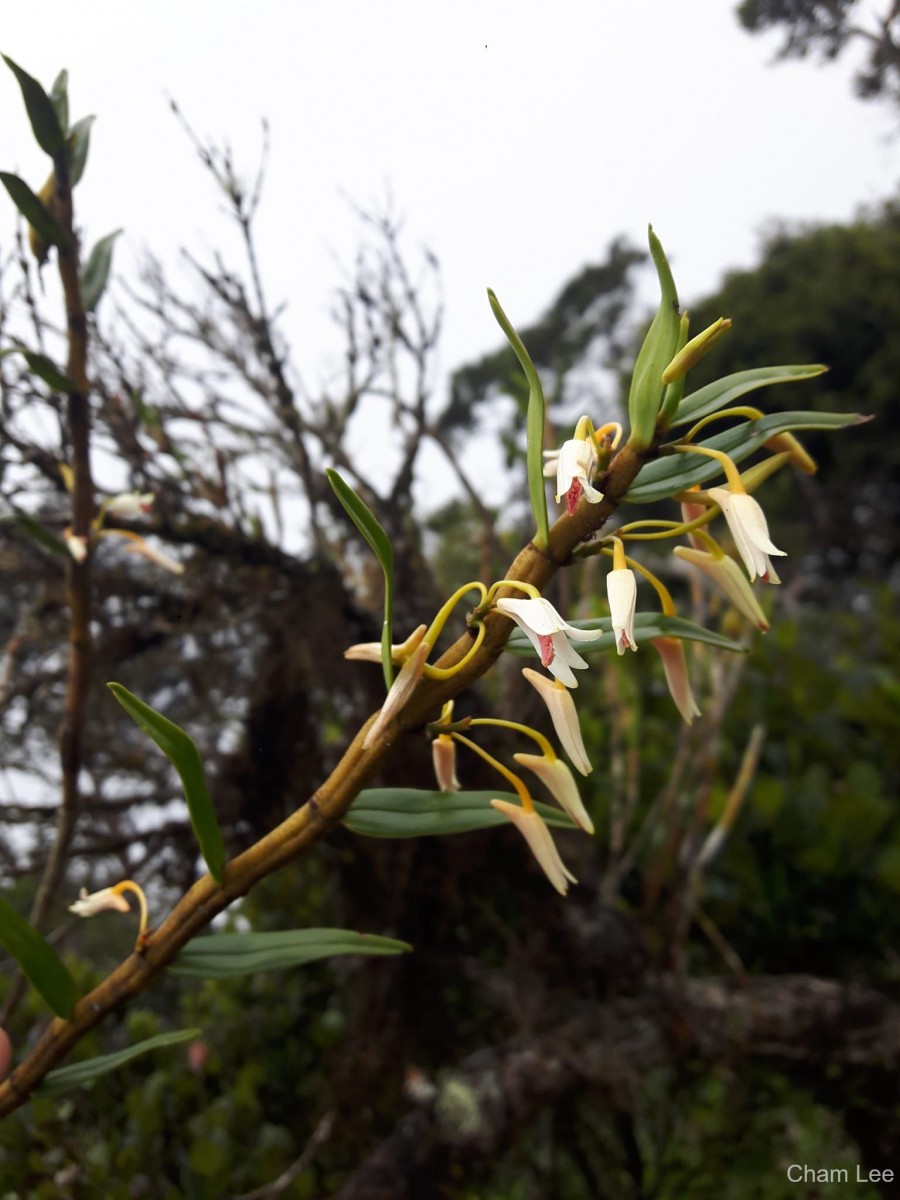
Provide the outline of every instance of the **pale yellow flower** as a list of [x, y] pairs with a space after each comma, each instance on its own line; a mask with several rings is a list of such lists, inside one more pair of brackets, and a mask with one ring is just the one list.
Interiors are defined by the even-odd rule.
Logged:
[[576, 782], [569, 768], [561, 759], [523, 753], [517, 753], [512, 756], [518, 764], [533, 772], [544, 784], [562, 808], [581, 829], [590, 834], [594, 834], [594, 825], [581, 799]]
[[535, 858], [554, 888], [562, 895], [567, 894], [569, 882], [576, 883], [577, 881], [564, 865], [548, 828], [543, 820], [536, 811], [527, 811], [519, 805], [499, 799], [491, 799], [491, 805], [509, 819], [516, 827], [526, 840]]
[[559, 741], [572, 763], [585, 776], [593, 770], [584, 745], [577, 711], [571, 694], [561, 682], [553, 680], [530, 668], [524, 668], [522, 673], [526, 680], [537, 690], [547, 707]]

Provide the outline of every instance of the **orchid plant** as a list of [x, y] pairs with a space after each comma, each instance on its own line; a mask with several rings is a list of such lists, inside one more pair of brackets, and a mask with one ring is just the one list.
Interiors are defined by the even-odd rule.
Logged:
[[[755, 492], [778, 470], [815, 468], [794, 434], [805, 429], [838, 429], [858, 417], [806, 412], [764, 412], [735, 402], [755, 389], [821, 374], [820, 364], [749, 369], [686, 394], [685, 375], [725, 335], [730, 324], [724, 317], [692, 338], [661, 243], [651, 228], [648, 237], [662, 298], [635, 363], [626, 422], [595, 425], [586, 413], [559, 447], [547, 445], [547, 415], [540, 377], [515, 329], [491, 291], [489, 305], [523, 368], [528, 385], [526, 463], [535, 532], [499, 579], [464, 581], [432, 617], [396, 642], [393, 624], [393, 550], [378, 517], [335, 469], [326, 472], [334, 494], [373, 552], [385, 579], [382, 641], [346, 648], [347, 659], [381, 663], [386, 693], [383, 704], [348, 741], [338, 764], [301, 807], [242, 854], [228, 857], [196, 745], [186, 732], [118, 684], [109, 684], [117, 700], [179, 772], [201, 856], [208, 869], [156, 926], [149, 921], [144, 892], [130, 879], [83, 891], [70, 910], [80, 917], [129, 912], [127, 892], [139, 903], [140, 923], [134, 953], [90, 994], [81, 997], [65, 965], [38, 930], [46, 910], [28, 922], [0, 900], [0, 939], [57, 1016], [0, 1085], [0, 1116], [23, 1103], [49, 1076], [60, 1087], [69, 1078], [56, 1066], [87, 1031], [170, 969], [180, 974], [229, 973], [306, 960], [316, 945], [327, 953], [399, 953], [409, 948], [388, 938], [361, 942], [346, 931], [299, 930], [229, 941], [201, 934], [218, 914], [270, 873], [302, 853], [341, 820], [353, 830], [368, 821], [383, 836], [404, 836], [513, 824], [554, 890], [564, 896], [575, 880], [553, 838], [554, 827], [595, 834], [595, 822], [571, 768], [586, 778], [605, 756], [583, 736], [574, 694], [592, 656], [613, 650], [629, 659], [654, 647], [680, 720], [691, 724], [701, 714], [690, 683], [686, 641], [740, 646], [680, 617], [668, 587], [637, 555], [643, 541], [672, 543], [672, 564], [698, 572], [760, 632], [769, 627], [754, 584], [779, 584], [770, 558], [786, 554], [774, 544]], [[0, 353], [24, 352], [42, 379], [68, 398], [70, 452], [64, 478], [73, 516], [60, 535], [41, 534], [61, 555], [71, 597], [72, 631], [69, 677], [75, 725], [67, 731], [63, 828], [68, 839], [78, 812], [80, 761], [77, 722], [85, 704], [91, 613], [91, 560], [111, 537], [165, 570], [180, 572], [184, 565], [151, 544], [153, 495], [136, 491], [109, 496], [97, 505], [91, 471], [86, 311], [101, 297], [110, 265], [111, 241], [82, 265], [73, 221], [72, 190], [84, 169], [90, 124], [69, 125], [66, 81], [61, 76], [50, 93], [11, 61], [37, 141], [53, 162], [52, 185], [37, 195], [15, 175], [0, 173], [1, 181], [38, 240], [42, 262], [55, 249], [63, 285], [70, 342], [66, 371], [17, 345]], [[504, 652], [532, 659], [521, 674], [543, 701], [563, 758], [545, 732], [508, 716], [480, 715], [466, 700], [469, 686], [494, 668]], [[367, 789], [397, 743], [412, 736], [431, 739], [436, 791]], [[604, 595], [588, 616], [561, 615], [546, 594], [554, 575], [610, 559]], [[498, 777], [496, 795], [467, 793], [461, 751], [482, 759]], [[530, 745], [503, 761], [479, 742], [480, 730], [499, 727]], [[673, 518], [635, 518], [633, 509], [664, 501], [674, 506]], [[717, 848], [736, 815], [732, 805], [707, 844]], [[554, 480], [559, 515], [550, 522], [547, 479]], [[457, 639], [438, 655], [439, 638], [453, 628]], [[534, 799], [531, 780], [542, 786], [553, 805]], [[742, 472], [738, 467], [759, 453], [763, 458]]]

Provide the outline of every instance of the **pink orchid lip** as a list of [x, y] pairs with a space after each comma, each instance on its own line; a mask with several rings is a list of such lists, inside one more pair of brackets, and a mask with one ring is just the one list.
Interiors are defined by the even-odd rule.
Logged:
[[589, 665], [573, 648], [569, 640], [582, 641], [594, 641], [603, 636], [603, 630], [583, 630], [571, 625], [563, 619], [550, 602], [542, 597], [525, 599], [500, 598], [496, 603], [497, 609], [513, 619], [526, 635], [545, 666], [549, 668], [554, 676], [567, 686], [573, 688], [578, 686], [573, 669], [585, 669]]
[[551, 635], [537, 635], [540, 650], [541, 664], [548, 668], [553, 661], [555, 656], [555, 651]]

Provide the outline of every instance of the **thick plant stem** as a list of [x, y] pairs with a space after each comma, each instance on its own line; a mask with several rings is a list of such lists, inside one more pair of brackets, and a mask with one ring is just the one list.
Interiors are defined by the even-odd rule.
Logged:
[[[57, 817], [54, 841], [31, 909], [30, 922], [39, 929], [44, 923], [65, 872], [67, 853], [80, 808], [79, 777], [83, 761], [83, 742], [90, 671], [91, 552], [81, 563], [70, 557], [67, 566], [67, 598], [70, 612], [68, 669], [63, 717], [60, 729], [61, 797]], [[55, 160], [57, 217], [68, 235], [65, 246], [58, 248], [58, 262], [66, 311], [68, 348], [67, 375], [73, 386], [67, 398], [67, 420], [71, 457], [72, 484], [72, 533], [74, 537], [89, 539], [94, 506], [94, 493], [90, 464], [90, 427], [88, 362], [88, 335], [79, 274], [79, 260], [67, 159], [64, 153]], [[24, 992], [24, 979], [19, 977], [8, 995], [0, 1019], [7, 1020]]]
[[[449, 677], [422, 680], [406, 706], [367, 750], [362, 747], [374, 715], [359, 730], [333, 773], [299, 810], [237, 858], [227, 864], [221, 886], [205, 875], [184, 895], [158, 929], [151, 931], [144, 946], [119, 965], [101, 984], [77, 1003], [70, 1020], [54, 1019], [29, 1054], [0, 1086], [0, 1117], [19, 1107], [76, 1043], [114, 1009], [143, 992], [163, 972], [189, 940], [203, 931], [215, 916], [269, 874], [293, 860], [340, 821], [360, 791], [384, 761], [392, 745], [405, 734], [437, 718], [443, 705], [487, 672], [499, 656], [515, 623], [496, 611], [485, 618], [486, 634], [480, 647], [461, 670]], [[560, 518], [551, 530], [547, 549], [526, 545], [503, 575], [543, 590], [559, 568], [568, 563], [575, 548], [602, 528], [652, 453], [638, 454], [627, 446], [617, 454], [601, 484], [605, 499], [595, 506], [582, 502], [573, 515]], [[466, 633], [444, 654], [437, 665], [446, 668], [463, 660], [471, 649], [471, 635]], [[501, 593], [516, 594], [512, 588]]]

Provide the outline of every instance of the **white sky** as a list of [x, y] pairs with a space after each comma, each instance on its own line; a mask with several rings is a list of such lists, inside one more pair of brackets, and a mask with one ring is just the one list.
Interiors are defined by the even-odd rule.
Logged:
[[[810, 63], [770, 66], [779, 38], [750, 38], [737, 25], [734, 0], [560, 0], [554, 6], [525, 0], [460, 0], [442, 6], [407, 0], [332, 0], [328, 3], [228, 0], [47, 0], [5, 7], [0, 48], [49, 87], [60, 66], [69, 68], [72, 116], [96, 113], [88, 171], [79, 190], [79, 214], [91, 241], [121, 225], [127, 231], [116, 248], [120, 270], [147, 244], [170, 258], [181, 243], [198, 251], [222, 241], [215, 194], [167, 106], [171, 94], [200, 135], [227, 136], [248, 176], [258, 160], [260, 117], [270, 119], [274, 151], [261, 216], [261, 256], [271, 304], [290, 301], [284, 327], [308, 381], [331, 328], [326, 315], [337, 272], [334, 255], [350, 263], [356, 230], [344, 193], [363, 204], [378, 203], [390, 190], [415, 242], [426, 242], [441, 259], [447, 308], [442, 364], [446, 371], [500, 342], [483, 290], [490, 284], [517, 326], [532, 321], [566, 279], [622, 231], [641, 244], [652, 220], [673, 263], [683, 301], [713, 288], [725, 269], [753, 262], [760, 232], [770, 219], [847, 219], [859, 204], [890, 195], [898, 178], [891, 112], [852, 97], [849, 61], [818, 69]], [[29, 138], [15, 80], [1, 75], [2, 163], [40, 186], [47, 162]]]

